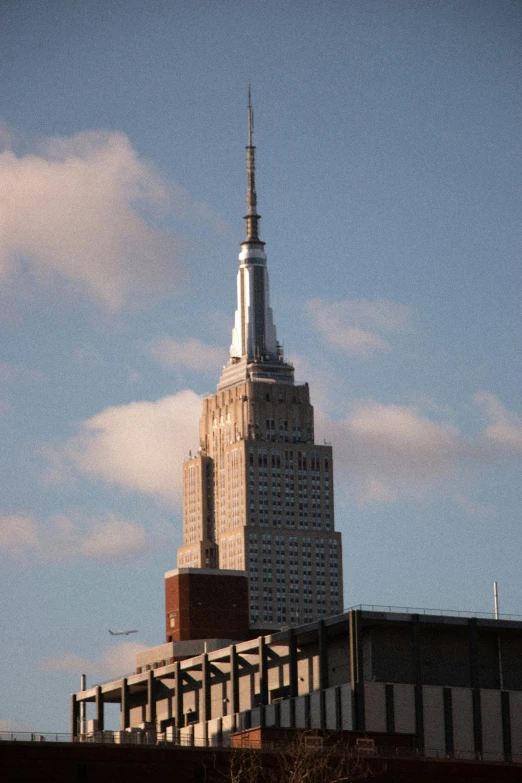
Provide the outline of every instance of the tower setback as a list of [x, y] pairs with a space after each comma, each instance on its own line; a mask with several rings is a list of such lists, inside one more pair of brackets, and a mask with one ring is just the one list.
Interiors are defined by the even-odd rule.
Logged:
[[247, 571], [249, 579], [250, 628], [268, 629], [311, 621], [343, 611], [342, 549], [341, 536], [334, 528], [333, 463], [331, 446], [314, 443], [314, 418], [308, 384], [295, 385], [293, 366], [284, 360], [282, 346], [278, 343], [269, 300], [269, 284], [264, 243], [260, 240], [255, 181], [255, 148], [253, 144], [253, 113], [249, 94], [248, 114], [246, 239], [241, 243], [237, 281], [237, 304], [229, 359], [218, 382], [216, 393], [205, 397], [200, 425], [200, 445], [197, 455], [185, 461], [183, 468], [183, 546], [178, 549], [178, 568], [215, 568]]

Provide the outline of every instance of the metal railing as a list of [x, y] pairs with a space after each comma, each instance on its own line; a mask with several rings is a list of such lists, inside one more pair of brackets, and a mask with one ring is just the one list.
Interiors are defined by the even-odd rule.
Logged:
[[32, 732], [12, 731], [11, 732], [3, 731], [0, 734], [0, 741], [19, 742], [69, 742], [73, 741], [73, 736], [69, 733]]
[[[118, 676], [118, 677], [107, 680], [104, 680], [96, 683], [96, 685], [102, 686], [120, 682], [123, 679], [129, 679], [137, 674], [136, 670], [132, 671], [132, 672]], [[86, 688], [87, 691], [96, 686], [91, 686]]]
[[[11, 732], [0, 732], [0, 741], [15, 742], [46, 743], [80, 743], [122, 745], [155, 745], [165, 740], [164, 735], [158, 734], [153, 730], [131, 729], [126, 731], [106, 730], [74, 735], [70, 733], [28, 732], [15, 731]], [[180, 737], [174, 744], [194, 745], [192, 737]]]
[[374, 612], [398, 614], [415, 614], [464, 618], [476, 617], [482, 619], [495, 619], [511, 621], [522, 621], [522, 615], [510, 614], [499, 614], [497, 619], [494, 613], [476, 612], [460, 610], [446, 609], [420, 608], [397, 606], [373, 605], [360, 604], [343, 609], [345, 613], [351, 610], [371, 611]]

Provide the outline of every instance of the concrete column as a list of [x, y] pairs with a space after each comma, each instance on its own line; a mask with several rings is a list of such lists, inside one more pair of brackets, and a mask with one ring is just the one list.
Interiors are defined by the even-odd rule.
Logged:
[[259, 677], [260, 711], [260, 723], [261, 727], [265, 727], [265, 706], [268, 702], [268, 678], [267, 655], [266, 644], [265, 637], [260, 637], [259, 642], [259, 650], [258, 654], [259, 666]]
[[337, 686], [335, 689], [335, 726], [336, 730], [342, 730], [342, 704], [341, 687]]
[[175, 663], [175, 687], [174, 710], [174, 715], [176, 722], [176, 727], [179, 728], [184, 725], [183, 698], [183, 689], [180, 663], [179, 661]]
[[155, 723], [156, 719], [156, 682], [154, 678], [153, 670], [149, 670], [147, 673], [147, 695], [146, 714], [145, 719], [147, 723]]
[[129, 727], [130, 723], [129, 716], [129, 692], [127, 678], [122, 678], [121, 682], [120, 711], [120, 730], [124, 730]]
[[364, 682], [362, 645], [361, 622], [361, 614], [360, 610], [350, 610], [349, 615], [350, 662], [353, 720], [353, 726], [355, 730], [361, 731], [365, 730]]
[[288, 631], [288, 644], [289, 666], [289, 678], [290, 696], [294, 698], [298, 696], [298, 689], [297, 642], [296, 634], [294, 628], [290, 628]]
[[509, 691], [501, 691], [501, 698], [502, 724], [504, 757], [505, 761], [512, 761], [512, 745], [510, 709], [510, 695]]
[[478, 641], [477, 618], [470, 618], [468, 622], [469, 632], [470, 679], [471, 678], [473, 715], [475, 750], [476, 754], [482, 754], [483, 748], [481, 703], [480, 682], [478, 663]]
[[305, 728], [310, 730], [311, 726], [311, 698], [309, 693], [304, 695], [305, 713]]
[[231, 705], [232, 714], [238, 713], [240, 709], [239, 696], [239, 672], [238, 657], [235, 645], [231, 645], [229, 653], [230, 671], [230, 683]]
[[274, 705], [274, 709], [275, 727], [280, 728], [281, 726], [281, 703], [277, 701]]
[[204, 653], [202, 657], [202, 680], [200, 704], [199, 722], [205, 722], [211, 719], [210, 681], [210, 670], [208, 658], [208, 654]]
[[319, 667], [319, 689], [325, 689], [329, 687], [328, 664], [328, 643], [325, 625], [325, 620], [319, 620], [318, 637]]
[[415, 725], [418, 745], [422, 750], [424, 747], [424, 720], [423, 703], [422, 680], [422, 664], [420, 634], [421, 633], [420, 622], [420, 618], [418, 614], [412, 614], [412, 640], [414, 677], [415, 681], [414, 690], [415, 716]]
[[95, 689], [95, 699], [96, 719], [99, 731], [104, 731], [104, 708], [103, 695], [101, 691], [101, 686], [97, 685]]
[[451, 687], [443, 687], [444, 731], [445, 729], [445, 749], [447, 754], [451, 756], [454, 754], [454, 742], [453, 719], [452, 691]]
[[[82, 700], [80, 703], [80, 733], [83, 734], [86, 732], [86, 702]], [[86, 674], [80, 674], [81, 692], [86, 690]]]
[[79, 702], [77, 701], [76, 694], [71, 694], [71, 734], [74, 739], [78, 736], [78, 728], [80, 712], [79, 707]]
[[319, 677], [320, 721], [320, 729], [326, 729], [326, 709], [325, 698], [326, 700], [325, 690], [328, 686], [328, 643], [324, 619], [319, 621], [318, 636]]
[[386, 729], [388, 733], [393, 734], [395, 733], [395, 709], [394, 688], [393, 684], [385, 684], [385, 697], [386, 719]]
[[297, 640], [294, 628], [290, 628], [288, 631], [288, 644], [289, 666], [289, 676], [290, 698], [289, 704], [290, 714], [290, 726], [295, 728], [295, 699], [298, 695], [298, 675]]

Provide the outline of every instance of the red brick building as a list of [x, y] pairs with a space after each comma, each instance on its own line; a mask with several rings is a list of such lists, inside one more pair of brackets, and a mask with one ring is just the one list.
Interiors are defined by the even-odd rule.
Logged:
[[165, 575], [166, 642], [174, 642], [218, 638], [224, 638], [242, 641], [250, 638], [248, 604], [248, 580], [245, 572], [211, 569], [201, 569], [183, 568], [169, 571]]

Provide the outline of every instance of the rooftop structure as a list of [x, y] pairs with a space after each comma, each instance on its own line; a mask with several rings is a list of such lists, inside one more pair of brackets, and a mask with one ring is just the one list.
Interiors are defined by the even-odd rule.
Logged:
[[264, 727], [366, 732], [396, 735], [396, 747], [412, 735], [423, 755], [448, 755], [472, 759], [476, 757], [522, 761], [522, 621], [355, 609], [337, 616], [223, 648], [172, 664], [159, 661], [157, 667], [88, 689], [72, 696], [72, 732], [78, 734], [81, 703], [95, 703], [95, 729], [104, 730], [104, 702], [118, 702], [121, 707], [121, 730], [146, 726], [176, 742], [217, 745], [230, 743], [233, 733]]
[[200, 640], [203, 649], [204, 640], [223, 637], [238, 641], [250, 638], [248, 607], [248, 580], [244, 571], [209, 569], [176, 569], [165, 573], [166, 641], [176, 643], [178, 651], [182, 650], [182, 642], [186, 647], [191, 640]]

